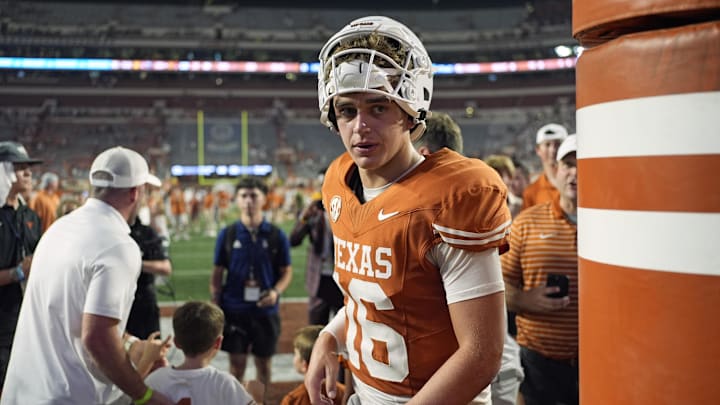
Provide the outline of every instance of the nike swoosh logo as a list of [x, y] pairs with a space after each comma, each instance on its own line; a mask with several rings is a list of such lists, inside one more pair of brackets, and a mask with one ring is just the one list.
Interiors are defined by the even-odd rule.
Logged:
[[547, 239], [552, 237], [556, 235], [553, 233], [548, 234], [542, 233], [539, 236], [540, 239]]
[[384, 215], [383, 209], [381, 209], [378, 214], [378, 219], [379, 221], [383, 221], [389, 218], [394, 216], [400, 212], [398, 211], [393, 212], [385, 214]]

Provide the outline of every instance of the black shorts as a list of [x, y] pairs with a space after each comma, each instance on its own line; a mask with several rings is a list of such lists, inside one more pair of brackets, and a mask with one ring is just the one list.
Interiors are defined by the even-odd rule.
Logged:
[[249, 350], [253, 355], [259, 357], [270, 357], [275, 354], [281, 329], [281, 325], [280, 318], [278, 313], [267, 315], [263, 314], [259, 315], [252, 315], [225, 313], [225, 317], [224, 338], [222, 344], [221, 350], [225, 351], [232, 354], [247, 354]]
[[561, 403], [569, 405], [577, 405], [579, 401], [579, 368], [576, 360], [556, 360], [548, 358], [538, 352], [521, 346], [521, 361], [525, 376], [521, 384], [520, 390], [524, 397], [524, 402], [528, 405]]

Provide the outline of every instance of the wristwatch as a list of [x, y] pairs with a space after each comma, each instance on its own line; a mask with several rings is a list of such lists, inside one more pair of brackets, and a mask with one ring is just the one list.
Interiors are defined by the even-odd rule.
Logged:
[[18, 264], [18, 265], [15, 269], [13, 277], [14, 278], [16, 282], [21, 282], [25, 280], [25, 274], [22, 268], [22, 264]]

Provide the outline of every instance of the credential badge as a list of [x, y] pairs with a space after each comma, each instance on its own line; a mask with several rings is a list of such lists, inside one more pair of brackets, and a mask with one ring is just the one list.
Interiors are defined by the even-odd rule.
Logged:
[[336, 195], [332, 197], [330, 204], [330, 215], [333, 222], [337, 222], [338, 219], [340, 214], [341, 208], [341, 200], [340, 196]]

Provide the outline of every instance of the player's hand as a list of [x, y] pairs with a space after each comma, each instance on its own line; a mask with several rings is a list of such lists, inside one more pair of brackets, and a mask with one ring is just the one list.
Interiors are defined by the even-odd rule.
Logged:
[[567, 307], [570, 303], [570, 299], [568, 296], [556, 298], [546, 296], [560, 291], [560, 287], [556, 286], [552, 286], [548, 287], [544, 286], [539, 286], [522, 292], [523, 307], [530, 309], [530, 312], [539, 313], [544, 313], [557, 311]]
[[329, 404], [333, 404], [333, 399], [337, 396], [336, 379], [338, 374], [339, 366], [337, 350], [337, 343], [334, 336], [329, 333], [321, 333], [318, 337], [314, 345], [309, 364], [304, 380], [312, 405]]

